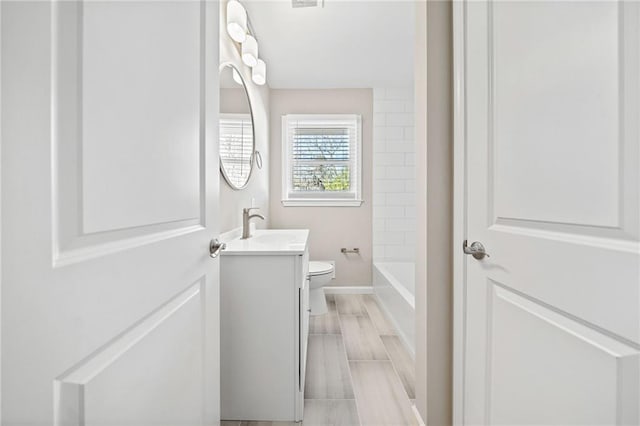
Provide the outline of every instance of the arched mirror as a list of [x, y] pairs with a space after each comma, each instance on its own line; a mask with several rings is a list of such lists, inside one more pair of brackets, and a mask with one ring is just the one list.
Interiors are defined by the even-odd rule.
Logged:
[[246, 86], [240, 73], [235, 66], [229, 63], [220, 65], [220, 112], [219, 139], [220, 169], [225, 179], [230, 186], [235, 189], [241, 189], [247, 186], [252, 171], [255, 146], [253, 119], [253, 115], [250, 101]]

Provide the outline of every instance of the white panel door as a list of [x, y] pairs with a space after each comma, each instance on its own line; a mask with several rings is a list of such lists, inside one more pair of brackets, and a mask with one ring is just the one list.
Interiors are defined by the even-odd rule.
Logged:
[[219, 261], [209, 257], [209, 242], [217, 233], [216, 219], [219, 177], [217, 149], [218, 3], [201, 1], [117, 1], [1, 2], [2, 74], [2, 425], [92, 425], [115, 426], [219, 424]]
[[463, 391], [457, 405], [461, 413], [460, 423], [471, 425], [615, 425], [639, 424], [640, 382], [640, 144], [639, 133], [640, 111], [640, 5], [636, 2], [470, 2], [456, 5], [456, 29], [459, 75], [457, 114], [462, 157], [458, 162], [464, 169], [464, 239], [482, 242], [490, 256], [480, 260], [470, 256], [460, 256], [466, 275], [464, 286]]

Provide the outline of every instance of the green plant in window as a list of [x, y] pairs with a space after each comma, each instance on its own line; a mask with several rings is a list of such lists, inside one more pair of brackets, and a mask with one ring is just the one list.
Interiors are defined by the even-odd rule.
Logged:
[[315, 191], [319, 192], [328, 191], [346, 191], [350, 190], [350, 177], [349, 168], [344, 166], [328, 165], [324, 164], [310, 167], [299, 168], [293, 177], [293, 187], [295, 191]]
[[349, 169], [344, 167], [341, 171], [337, 172], [334, 167], [331, 167], [332, 171], [323, 183], [324, 183], [324, 189], [328, 191], [348, 191], [350, 188], [350, 182]]

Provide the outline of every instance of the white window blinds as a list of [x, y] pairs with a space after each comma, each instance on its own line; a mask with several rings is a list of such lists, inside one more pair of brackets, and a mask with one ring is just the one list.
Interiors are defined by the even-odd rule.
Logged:
[[240, 187], [244, 186], [251, 169], [251, 165], [253, 150], [253, 132], [251, 114], [228, 114], [224, 113], [220, 115], [220, 157], [221, 161], [224, 165], [224, 172], [228, 179], [236, 185]]
[[284, 115], [283, 120], [283, 205], [361, 205], [361, 118], [357, 115]]

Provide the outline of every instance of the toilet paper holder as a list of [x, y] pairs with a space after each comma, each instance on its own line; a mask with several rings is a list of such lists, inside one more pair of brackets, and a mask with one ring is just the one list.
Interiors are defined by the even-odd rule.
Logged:
[[349, 249], [345, 248], [341, 248], [341, 253], [346, 254], [350, 253], [354, 253], [358, 254], [360, 253], [360, 249], [356, 247], [357, 248]]

